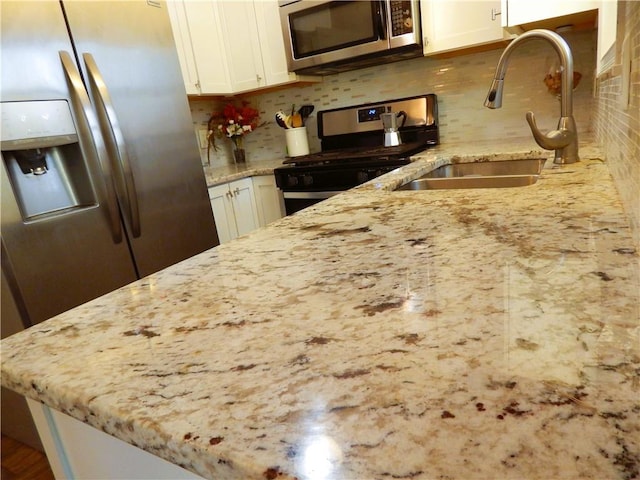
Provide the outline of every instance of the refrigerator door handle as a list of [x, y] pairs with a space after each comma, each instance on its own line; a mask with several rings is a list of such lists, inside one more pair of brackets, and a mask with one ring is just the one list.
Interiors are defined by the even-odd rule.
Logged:
[[123, 180], [126, 197], [130, 223], [133, 237], [139, 237], [141, 233], [140, 217], [136, 187], [122, 131], [106, 85], [103, 78], [93, 57], [90, 53], [83, 53], [83, 57], [93, 92], [95, 93], [95, 100], [99, 103], [98, 107], [108, 123], [105, 134], [108, 152], [116, 157], [115, 167], [119, 170], [120, 176]]
[[79, 125], [79, 136], [86, 139], [88, 135], [95, 150], [98, 163], [102, 172], [102, 178], [106, 194], [106, 208], [112, 236], [114, 243], [121, 243], [123, 239], [122, 227], [111, 169], [107, 161], [102, 161], [105, 149], [97, 120], [80, 75], [72, 58], [67, 51], [59, 51], [62, 66], [70, 88], [70, 93], [75, 104], [80, 106], [79, 112], [75, 107], [77, 117], [84, 120], [83, 126]]

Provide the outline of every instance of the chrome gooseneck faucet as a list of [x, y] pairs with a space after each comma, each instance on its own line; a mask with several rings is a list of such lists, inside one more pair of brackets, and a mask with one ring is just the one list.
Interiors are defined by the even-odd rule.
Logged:
[[497, 65], [494, 79], [484, 104], [488, 108], [500, 108], [502, 104], [503, 85], [509, 59], [511, 54], [518, 45], [525, 41], [538, 38], [546, 40], [551, 43], [560, 58], [562, 69], [561, 92], [560, 96], [561, 108], [561, 116], [557, 129], [544, 134], [537, 127], [533, 113], [530, 111], [525, 114], [535, 140], [539, 146], [548, 150], [555, 150], [555, 163], [564, 164], [573, 163], [579, 161], [578, 150], [578, 137], [575, 121], [572, 114], [573, 100], [572, 96], [573, 82], [573, 60], [570, 48], [563, 38], [552, 31], [541, 29], [536, 29], [524, 33], [512, 41], [503, 52]]

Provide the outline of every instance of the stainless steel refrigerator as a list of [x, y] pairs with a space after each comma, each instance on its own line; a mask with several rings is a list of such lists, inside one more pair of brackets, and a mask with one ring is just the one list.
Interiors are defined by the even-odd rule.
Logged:
[[3, 293], [9, 292], [12, 308], [2, 306], [2, 327], [17, 314], [22, 325], [29, 326], [219, 244], [196, 140], [165, 2], [137, 0], [103, 2], [91, 1], [1, 1], [1, 67], [0, 97], [2, 166], [1, 171], [1, 232]]

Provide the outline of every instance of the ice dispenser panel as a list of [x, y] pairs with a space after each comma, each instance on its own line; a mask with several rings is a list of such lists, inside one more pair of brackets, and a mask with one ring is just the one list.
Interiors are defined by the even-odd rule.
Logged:
[[24, 220], [32, 220], [43, 215], [66, 212], [72, 210], [97, 205], [88, 169], [83, 157], [68, 103], [63, 100], [49, 100], [51, 101], [2, 102], [1, 129], [1, 142], [2, 158], [17, 202]]

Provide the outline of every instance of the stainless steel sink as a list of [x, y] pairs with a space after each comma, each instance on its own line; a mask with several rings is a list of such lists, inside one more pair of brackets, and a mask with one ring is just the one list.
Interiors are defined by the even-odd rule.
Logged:
[[524, 159], [487, 162], [461, 163], [442, 166], [424, 175], [397, 188], [397, 190], [459, 189], [474, 188], [494, 188], [517, 187], [532, 185], [537, 181], [546, 159]]

